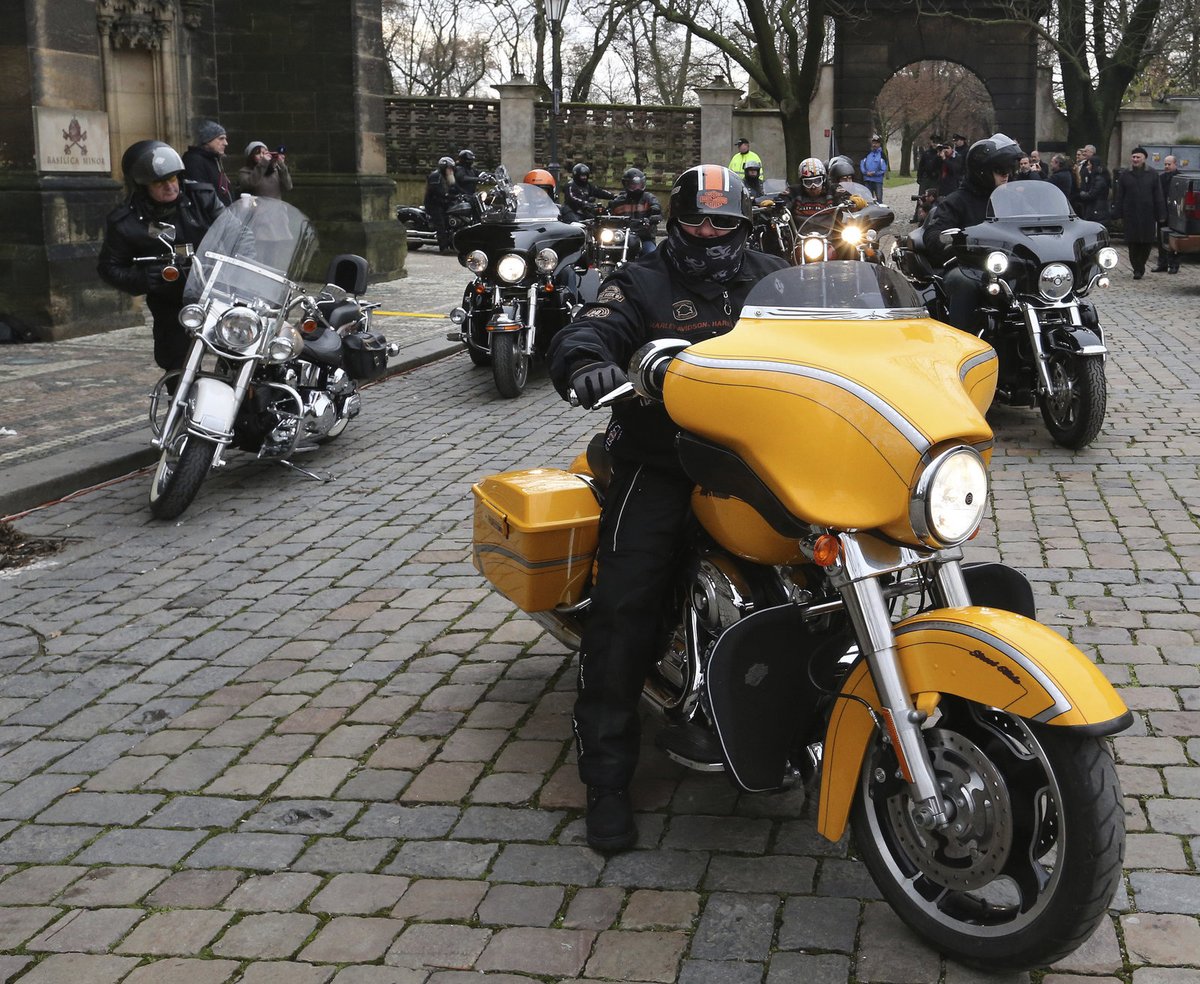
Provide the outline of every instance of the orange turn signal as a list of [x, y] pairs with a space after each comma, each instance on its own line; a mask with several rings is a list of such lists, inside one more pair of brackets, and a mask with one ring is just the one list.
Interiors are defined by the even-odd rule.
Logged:
[[840, 540], [832, 534], [822, 534], [816, 541], [813, 547], [813, 561], [820, 567], [830, 567], [838, 562], [840, 555]]
[[162, 279], [167, 282], [174, 282], [179, 278], [180, 272], [177, 267], [169, 265], [163, 268], [161, 272]]
[[318, 327], [317, 321], [311, 318], [306, 318], [300, 325], [300, 330], [306, 334], [310, 334], [316, 331]]

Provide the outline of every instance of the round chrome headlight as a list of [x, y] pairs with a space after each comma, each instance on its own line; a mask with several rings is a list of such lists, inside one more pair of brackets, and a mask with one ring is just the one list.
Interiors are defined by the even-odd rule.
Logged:
[[190, 304], [183, 307], [179, 314], [179, 321], [182, 326], [188, 329], [193, 330], [200, 328], [204, 324], [205, 318], [205, 309], [202, 305], [196, 304]]
[[980, 454], [973, 448], [964, 445], [953, 448], [937, 457], [923, 473], [912, 497], [910, 515], [914, 531], [926, 545], [937, 547], [953, 546], [967, 540], [979, 526], [986, 506], [988, 483], [986, 467]]
[[826, 251], [826, 246], [825, 241], [821, 237], [813, 236], [804, 239], [802, 248], [805, 259], [813, 261], [824, 259]]
[[480, 274], [487, 268], [488, 260], [487, 256], [482, 250], [475, 250], [468, 254], [464, 261], [467, 268], [473, 273]]
[[618, 234], [618, 230], [611, 227], [602, 227], [599, 232], [598, 237], [599, 242], [603, 245], [611, 245], [617, 241]]
[[222, 345], [231, 349], [241, 351], [249, 348], [257, 342], [262, 332], [262, 322], [258, 315], [248, 307], [234, 306], [222, 314], [215, 327], [216, 340]]
[[518, 283], [525, 277], [527, 266], [525, 259], [518, 254], [506, 254], [499, 261], [497, 265], [497, 274], [500, 279], [508, 283]]
[[304, 348], [304, 339], [300, 332], [290, 324], [285, 323], [268, 345], [267, 356], [273, 362], [287, 362], [298, 356]]
[[1105, 270], [1110, 270], [1114, 268], [1118, 265], [1119, 259], [1118, 253], [1114, 248], [1106, 246], [1100, 249], [1097, 255], [1097, 261], [1101, 268]]
[[842, 241], [852, 246], [856, 246], [863, 240], [863, 232], [862, 228], [856, 225], [850, 224], [844, 227], [841, 234]]
[[1005, 253], [998, 251], [993, 251], [988, 254], [985, 260], [985, 269], [990, 273], [994, 275], [1001, 275], [1006, 272], [1009, 266], [1009, 261], [1008, 257]]
[[558, 253], [550, 248], [542, 248], [536, 255], [535, 260], [535, 264], [538, 270], [543, 273], [552, 273], [557, 266], [559, 261]]
[[1046, 298], [1052, 300], [1059, 300], [1068, 295], [1074, 287], [1072, 270], [1066, 265], [1061, 263], [1052, 263], [1045, 266], [1040, 273], [1038, 286], [1041, 294]]

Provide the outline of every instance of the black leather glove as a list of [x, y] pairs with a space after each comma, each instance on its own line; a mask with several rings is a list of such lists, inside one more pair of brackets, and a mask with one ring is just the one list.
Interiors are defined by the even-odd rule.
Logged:
[[580, 405], [591, 410], [600, 398], [628, 381], [626, 373], [613, 363], [596, 362], [584, 365], [573, 372], [570, 382], [577, 395]]

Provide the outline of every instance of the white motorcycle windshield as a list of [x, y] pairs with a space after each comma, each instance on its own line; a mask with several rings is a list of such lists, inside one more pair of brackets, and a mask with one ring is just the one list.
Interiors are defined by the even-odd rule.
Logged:
[[222, 212], [204, 237], [196, 252], [185, 289], [185, 300], [196, 302], [212, 297], [231, 303], [256, 299], [273, 306], [282, 305], [295, 282], [303, 277], [316, 246], [316, 235], [307, 217], [296, 208], [280, 200], [262, 197], [242, 196]]

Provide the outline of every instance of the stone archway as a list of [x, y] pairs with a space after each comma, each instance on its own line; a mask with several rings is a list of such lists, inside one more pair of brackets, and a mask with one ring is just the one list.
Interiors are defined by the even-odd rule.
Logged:
[[[962, 65], [983, 80], [995, 108], [997, 128], [1025, 146], [1034, 146], [1036, 127], [1037, 70], [1035, 37], [1029, 25], [1016, 22], [984, 26], [943, 14], [936, 16], [918, 13], [919, 3], [899, 5], [865, 4], [866, 12], [839, 25], [834, 54], [834, 111], [835, 131], [839, 148], [854, 160], [867, 151], [872, 130], [872, 109], [882, 86], [903, 66], [923, 60], [951, 61]], [[1002, 16], [998, 9], [964, 1], [940, 3], [939, 10], [970, 9], [973, 17]], [[972, 134], [972, 140], [985, 135]]]

